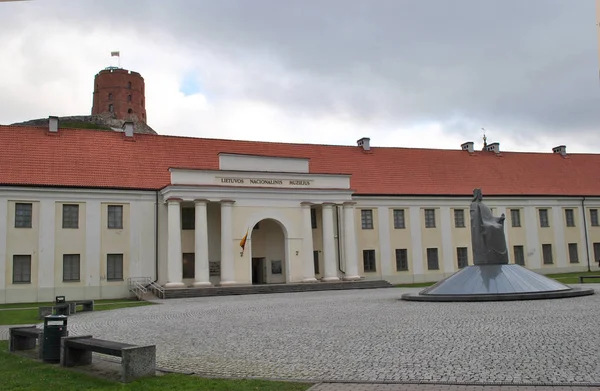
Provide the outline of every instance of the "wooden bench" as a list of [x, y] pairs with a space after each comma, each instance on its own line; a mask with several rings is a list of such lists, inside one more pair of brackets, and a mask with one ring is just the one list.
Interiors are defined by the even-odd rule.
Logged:
[[156, 369], [156, 345], [141, 346], [94, 338], [90, 335], [83, 336], [61, 337], [61, 365], [68, 367], [87, 365], [92, 363], [92, 352], [121, 357], [121, 366], [122, 370], [121, 377], [121, 382], [128, 382], [143, 376], [154, 376]]
[[37, 341], [40, 358], [42, 357], [43, 337], [43, 330], [38, 328], [35, 326], [22, 326], [18, 327], [13, 327], [9, 328], [9, 351], [13, 352], [17, 351], [35, 349]]
[[583, 283], [583, 280], [586, 279], [596, 279], [600, 278], [600, 275], [582, 275], [584, 276], [579, 276], [579, 283]]
[[94, 301], [92, 300], [78, 300], [74, 301], [66, 302], [71, 306], [70, 311], [71, 315], [72, 314], [76, 313], [76, 308], [78, 305], [82, 305], [82, 312], [87, 311], [94, 311]]

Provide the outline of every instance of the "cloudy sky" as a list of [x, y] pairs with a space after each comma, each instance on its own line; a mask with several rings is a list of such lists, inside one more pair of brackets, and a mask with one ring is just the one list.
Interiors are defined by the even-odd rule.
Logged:
[[473, 141], [481, 148], [482, 127], [486, 128], [489, 142], [498, 141], [503, 150], [550, 151], [553, 146], [566, 143], [569, 152], [600, 152], [600, 90], [595, 0], [358, 0], [144, 0], [39, 0], [0, 3], [0, 125], [53, 115], [90, 114], [94, 75], [106, 66], [118, 64], [109, 52], [120, 50], [122, 67], [140, 72], [145, 78], [148, 123], [159, 133], [185, 136], [353, 145], [359, 137], [369, 136], [373, 146], [427, 147], [457, 149], [463, 141]]

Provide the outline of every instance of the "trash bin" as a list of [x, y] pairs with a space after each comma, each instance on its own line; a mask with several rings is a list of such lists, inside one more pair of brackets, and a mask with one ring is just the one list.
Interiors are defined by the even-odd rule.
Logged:
[[67, 316], [61, 315], [47, 315], [44, 319], [43, 333], [42, 360], [45, 362], [60, 362], [61, 344], [61, 337], [68, 336], [67, 323]]

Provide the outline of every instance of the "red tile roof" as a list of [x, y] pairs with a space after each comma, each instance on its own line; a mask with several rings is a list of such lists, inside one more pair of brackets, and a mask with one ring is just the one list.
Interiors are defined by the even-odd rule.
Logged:
[[170, 184], [169, 168], [219, 169], [218, 153], [231, 153], [308, 158], [311, 173], [340, 173], [351, 174], [351, 186], [357, 194], [372, 195], [471, 195], [473, 188], [481, 187], [484, 195], [537, 195], [600, 196], [600, 154], [569, 154], [565, 157], [551, 153], [502, 152], [499, 156], [492, 152], [450, 150], [374, 147], [368, 153], [356, 146], [344, 146], [258, 142], [137, 134], [134, 142], [125, 140], [124, 134], [119, 132], [69, 129], [59, 129], [58, 134], [49, 135], [45, 127], [0, 126], [0, 185], [33, 185], [128, 189], [160, 189]]

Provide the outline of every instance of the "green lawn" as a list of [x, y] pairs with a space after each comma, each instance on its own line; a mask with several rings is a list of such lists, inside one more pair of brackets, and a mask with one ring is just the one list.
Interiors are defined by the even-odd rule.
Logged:
[[[583, 275], [600, 275], [600, 271], [590, 272], [585, 271], [585, 272], [562, 273], [558, 274], [548, 274], [544, 276], [552, 278], [563, 284], [579, 284], [578, 276]], [[437, 282], [424, 282], [426, 283], [404, 284], [398, 284], [394, 287], [406, 288], [427, 287], [432, 285]], [[600, 280], [587, 280], [583, 283], [600, 283]]]
[[[0, 325], [31, 324], [41, 323], [43, 321], [38, 318], [38, 307], [51, 305], [54, 303], [21, 303], [19, 304], [6, 304], [0, 305]], [[140, 306], [152, 305], [153, 303], [142, 301], [135, 301], [127, 299], [121, 300], [94, 300], [94, 311], [101, 311]], [[77, 311], [81, 310], [83, 306], [78, 306]], [[11, 308], [28, 308], [26, 309], [9, 309]]]
[[312, 384], [287, 382], [275, 382], [255, 380], [233, 380], [205, 379], [190, 375], [172, 374], [142, 379], [126, 384], [109, 381], [72, 370], [30, 359], [24, 358], [8, 352], [8, 345], [6, 341], [0, 341], [0, 377], [2, 381], [2, 390], [9, 391], [21, 391], [76, 390], [80, 391], [93, 390], [150, 391], [156, 390], [189, 391], [278, 391], [304, 391], [311, 387]]

